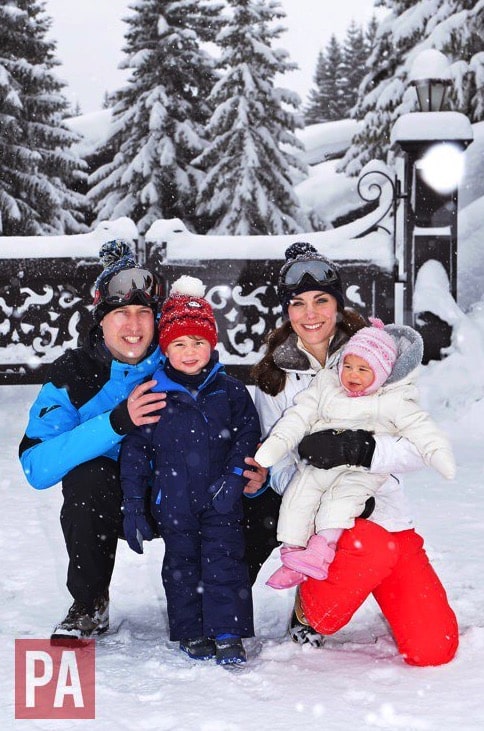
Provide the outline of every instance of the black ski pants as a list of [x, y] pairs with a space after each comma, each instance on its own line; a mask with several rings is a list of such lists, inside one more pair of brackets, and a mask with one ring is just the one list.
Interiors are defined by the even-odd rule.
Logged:
[[118, 539], [122, 534], [121, 491], [118, 464], [109, 458], [100, 457], [84, 463], [70, 471], [63, 479], [62, 486], [64, 500], [60, 517], [69, 559], [67, 578], [67, 586], [74, 599], [91, 608], [95, 600], [108, 591], [113, 570]]
[[260, 569], [263, 564], [271, 554], [274, 548], [280, 545], [277, 539], [277, 525], [281, 501], [281, 497], [269, 487], [262, 495], [252, 498], [243, 497], [244, 517], [244, 530], [246, 547], [245, 558], [248, 565], [250, 584], [254, 584]]

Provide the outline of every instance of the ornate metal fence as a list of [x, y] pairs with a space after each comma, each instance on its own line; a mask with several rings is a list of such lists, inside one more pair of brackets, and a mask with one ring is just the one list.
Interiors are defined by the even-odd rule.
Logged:
[[[77, 347], [86, 336], [91, 324], [90, 310], [93, 297], [92, 287], [101, 268], [97, 255], [102, 243], [116, 237], [129, 238], [140, 261], [159, 273], [166, 293], [175, 279], [184, 273], [200, 277], [206, 286], [206, 296], [214, 308], [218, 326], [221, 359], [232, 373], [248, 383], [250, 367], [260, 358], [265, 336], [280, 321], [281, 313], [275, 290], [277, 274], [284, 259], [284, 251], [294, 240], [293, 236], [239, 237], [201, 236], [190, 233], [179, 219], [155, 222], [146, 234], [144, 246], [140, 245], [135, 224], [129, 219], [121, 218], [111, 222], [104, 222], [88, 234], [65, 237], [12, 238], [0, 237], [0, 383], [41, 383], [44, 379], [49, 365], [68, 348]], [[380, 223], [390, 208], [379, 187], [376, 197], [380, 204], [369, 214], [349, 224], [330, 231], [301, 234], [300, 240], [307, 240], [339, 264], [348, 303], [367, 316], [376, 314], [386, 322], [394, 319], [394, 248], [391, 235]]]
[[[90, 325], [90, 304], [92, 300], [92, 287], [100, 268], [97, 259], [60, 258], [56, 259], [39, 258], [35, 259], [0, 259], [0, 383], [41, 383], [49, 365], [67, 348], [77, 346], [86, 335]], [[206, 286], [206, 295], [214, 309], [219, 329], [221, 360], [226, 363], [230, 372], [248, 382], [250, 367], [260, 356], [265, 336], [280, 320], [281, 312], [275, 292], [276, 275], [283, 260], [224, 259], [170, 262], [155, 247], [148, 256], [146, 263], [161, 275], [166, 292], [175, 279], [184, 273], [200, 277]], [[355, 306], [366, 315], [378, 314], [385, 321], [393, 318], [393, 274], [365, 261], [341, 261], [340, 266], [350, 305], [353, 296]]]

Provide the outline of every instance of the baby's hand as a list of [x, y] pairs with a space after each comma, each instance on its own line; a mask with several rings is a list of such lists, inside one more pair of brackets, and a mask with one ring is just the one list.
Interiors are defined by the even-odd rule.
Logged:
[[262, 445], [257, 451], [254, 457], [254, 460], [263, 467], [271, 467], [284, 457], [287, 451], [287, 447], [283, 441], [275, 435], [265, 440]]
[[456, 465], [454, 455], [450, 450], [442, 449], [438, 449], [431, 454], [430, 461], [431, 466], [441, 473], [446, 479], [450, 480], [454, 478], [456, 474]]

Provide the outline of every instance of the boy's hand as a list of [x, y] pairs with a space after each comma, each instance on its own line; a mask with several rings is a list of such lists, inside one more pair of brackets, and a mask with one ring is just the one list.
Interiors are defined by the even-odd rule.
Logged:
[[143, 554], [143, 540], [149, 541], [153, 539], [154, 533], [148, 522], [145, 512], [144, 502], [144, 498], [125, 498], [122, 505], [123, 521], [123, 532], [130, 548], [137, 553]]
[[231, 512], [234, 508], [238, 500], [241, 500], [244, 485], [245, 481], [242, 474], [228, 474], [222, 476], [211, 485], [209, 489], [213, 506], [218, 513], [223, 514]]

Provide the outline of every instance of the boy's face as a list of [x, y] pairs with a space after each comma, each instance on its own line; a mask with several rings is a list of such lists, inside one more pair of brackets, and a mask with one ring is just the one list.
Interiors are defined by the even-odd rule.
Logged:
[[373, 371], [367, 362], [362, 358], [355, 355], [349, 354], [344, 357], [343, 366], [341, 374], [341, 383], [349, 392], [357, 393], [366, 389], [373, 383], [375, 377]]
[[165, 355], [169, 360], [172, 367], [179, 371], [188, 375], [198, 375], [210, 360], [211, 354], [211, 346], [208, 340], [202, 337], [194, 336], [182, 336], [171, 341], [165, 350]]

